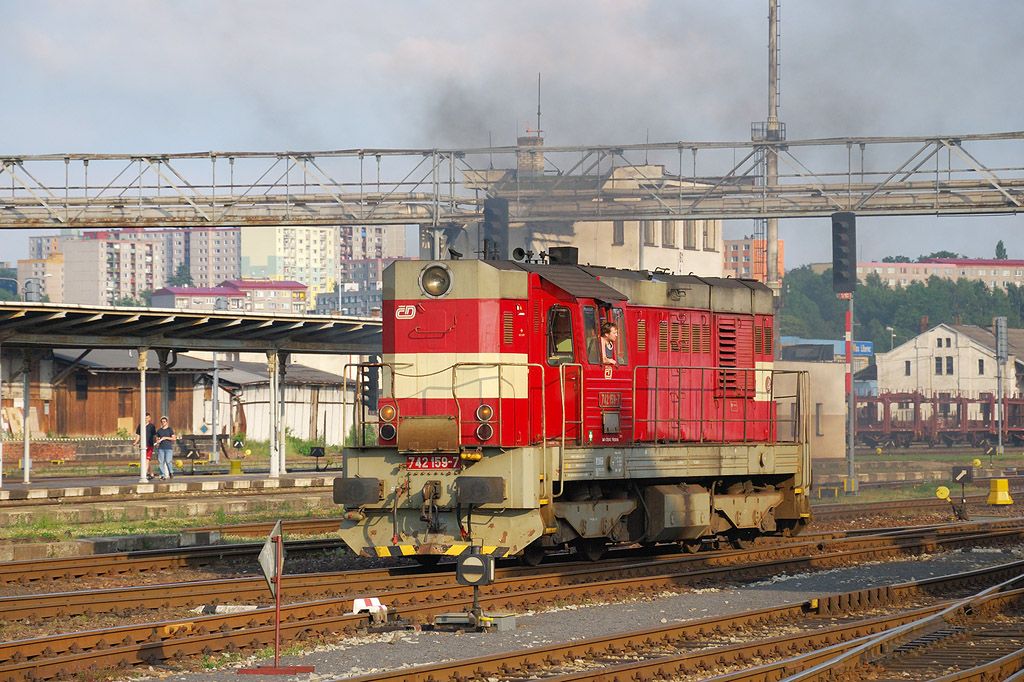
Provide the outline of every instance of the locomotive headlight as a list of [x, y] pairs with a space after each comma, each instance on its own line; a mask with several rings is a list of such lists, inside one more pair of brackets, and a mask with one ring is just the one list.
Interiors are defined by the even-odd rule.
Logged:
[[446, 266], [439, 264], [435, 264], [425, 268], [421, 273], [420, 278], [420, 286], [422, 291], [429, 296], [436, 297], [442, 296], [449, 291], [452, 283], [452, 278], [450, 270]]
[[481, 404], [475, 412], [476, 420], [482, 422], [487, 422], [492, 419], [494, 412], [492, 406], [485, 404]]
[[395, 439], [397, 432], [395, 425], [391, 423], [383, 423], [380, 427], [379, 432], [381, 440], [389, 441]]
[[378, 413], [380, 419], [385, 422], [391, 422], [396, 418], [397, 411], [394, 405], [388, 404], [381, 407]]
[[493, 427], [487, 423], [481, 423], [477, 428], [475, 432], [476, 437], [481, 441], [488, 441], [494, 434]]

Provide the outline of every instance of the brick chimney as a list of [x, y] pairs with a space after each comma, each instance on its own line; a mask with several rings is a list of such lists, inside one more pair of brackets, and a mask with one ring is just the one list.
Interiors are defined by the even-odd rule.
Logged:
[[543, 175], [545, 162], [543, 151], [543, 138], [539, 136], [523, 136], [517, 138], [517, 170], [520, 176], [534, 176]]

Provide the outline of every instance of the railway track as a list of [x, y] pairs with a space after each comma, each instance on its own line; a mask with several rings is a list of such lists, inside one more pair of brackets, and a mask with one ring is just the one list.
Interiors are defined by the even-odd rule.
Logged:
[[[258, 603], [266, 598], [266, 585], [261, 575], [220, 579], [102, 589], [0, 597], [0, 620], [9, 622], [27, 618], [37, 621], [55, 618], [68, 618], [106, 613], [124, 614], [132, 611], [183, 608], [230, 603]], [[291, 601], [328, 595], [362, 595], [369, 591], [375, 592], [451, 585], [454, 564], [442, 564], [431, 569], [408, 566], [283, 576], [285, 593]], [[664, 553], [660, 555], [645, 551], [621, 551], [602, 561], [599, 568], [608, 573], [636, 567], [639, 562], [651, 568], [673, 564], [695, 568], [742, 563], [767, 551], [778, 553], [779, 547], [766, 544], [746, 551], [706, 552], [700, 555]], [[932, 533], [941, 534], [957, 527], [947, 525], [849, 531], [811, 535], [775, 543], [792, 544], [798, 553], [811, 549], [817, 551], [824, 547], [823, 543], [854, 539], [863, 536], [886, 538], [885, 542]], [[594, 564], [588, 562], [574, 562], [566, 555], [566, 562], [546, 564], [547, 573], [591, 575]], [[500, 578], [536, 574], [538, 570], [519, 567], [509, 560], [495, 573]]]
[[[913, 532], [898, 532], [875, 537], [853, 537], [829, 543], [795, 542], [771, 547], [720, 553], [712, 556], [688, 555], [623, 565], [576, 565], [554, 572], [524, 571], [504, 576], [482, 591], [481, 602], [485, 609], [519, 611], [558, 601], [566, 602], [601, 601], [674, 590], [693, 585], [760, 578], [786, 572], [817, 570], [869, 560], [968, 546], [1014, 544], [1024, 541], [1024, 524], [1003, 522], [991, 524], [971, 524]], [[49, 679], [62, 674], [154, 663], [213, 652], [251, 650], [267, 645], [273, 636], [273, 609], [261, 608], [243, 613], [206, 616], [156, 623], [147, 623], [0, 643], [0, 680]], [[350, 597], [337, 597], [282, 606], [282, 636], [287, 642], [357, 631], [365, 625], [365, 617], [349, 614]], [[472, 602], [469, 589], [453, 585], [450, 575], [440, 584], [380, 592], [388, 607], [420, 623], [440, 613], [468, 608]]]
[[[221, 563], [227, 560], [237, 560], [256, 557], [264, 543], [243, 543], [157, 550], [149, 550], [0, 563], [0, 585], [26, 585], [39, 582], [69, 581], [81, 578], [141, 573], [178, 568], [200, 568]], [[290, 541], [286, 544], [288, 552], [308, 552], [338, 549], [344, 546], [340, 539]]]
[[[908, 628], [949, 610], [948, 597], [976, 591], [978, 585], [991, 585], [1022, 574], [1024, 562], [1013, 563], [944, 577], [849, 592], [728, 616], [718, 616], [682, 623], [554, 645], [352, 678], [349, 682], [425, 682], [448, 679], [477, 679], [497, 676], [505, 682], [536, 679], [541, 670], [546, 682], [633, 682], [668, 679], [686, 680], [715, 678], [716, 682], [790, 679], [803, 681], [805, 677], [787, 677], [828, 661], [831, 656], [900, 628]], [[864, 680], [863, 669], [855, 669], [853, 677], [813, 678]], [[857, 617], [859, 611], [871, 611], [871, 617]], [[798, 631], [778, 636], [780, 629]], [[903, 676], [897, 679], [932, 679]], [[882, 609], [891, 613], [877, 615]]]

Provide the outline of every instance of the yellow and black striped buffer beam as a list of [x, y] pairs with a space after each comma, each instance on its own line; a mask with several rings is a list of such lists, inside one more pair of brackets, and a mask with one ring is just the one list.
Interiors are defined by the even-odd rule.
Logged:
[[[413, 557], [421, 553], [417, 545], [407, 544], [384, 546], [365, 547], [362, 553], [366, 556], [384, 558], [392, 558]], [[473, 549], [469, 543], [456, 543], [446, 547], [442, 545], [434, 545], [432, 551], [422, 553], [428, 555], [439, 555], [455, 557], [468, 553]], [[509, 547], [489, 546], [481, 546], [481, 554], [501, 558], [509, 552]]]

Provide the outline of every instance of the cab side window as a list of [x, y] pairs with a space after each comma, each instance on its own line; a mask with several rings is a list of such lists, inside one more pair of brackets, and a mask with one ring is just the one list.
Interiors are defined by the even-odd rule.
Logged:
[[628, 364], [628, 355], [627, 332], [624, 311], [620, 308], [612, 308], [612, 321], [616, 326], [619, 332], [615, 352], [615, 356], [619, 365], [624, 365]]
[[555, 306], [550, 309], [548, 316], [548, 363], [552, 365], [558, 365], [574, 361], [571, 315], [569, 309], [559, 306]]
[[592, 306], [584, 306], [582, 310], [583, 314], [584, 330], [584, 338], [586, 347], [587, 359], [590, 364], [601, 364], [600, 351], [600, 326], [598, 322], [598, 316], [596, 307]]

